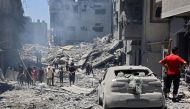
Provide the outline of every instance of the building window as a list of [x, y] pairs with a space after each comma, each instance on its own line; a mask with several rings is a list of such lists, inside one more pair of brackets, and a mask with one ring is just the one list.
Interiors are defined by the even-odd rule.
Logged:
[[74, 5], [73, 7], [73, 11], [76, 13], [78, 13], [78, 5]]
[[160, 18], [161, 18], [161, 13], [162, 7], [160, 6], [159, 5], [156, 9], [155, 17]]
[[84, 5], [82, 11], [83, 12], [85, 12], [87, 9], [87, 5]]
[[96, 23], [94, 27], [92, 29], [96, 32], [103, 32], [104, 28], [102, 24], [98, 23]]
[[151, 0], [150, 7], [151, 8], [150, 11], [150, 22], [155, 23], [167, 23], [168, 21], [168, 19], [161, 19], [161, 9], [162, 11], [161, 3], [156, 3], [156, 0]]
[[87, 31], [87, 27], [86, 26], [82, 26], [81, 29], [81, 31]]
[[101, 15], [106, 14], [106, 9], [95, 9], [95, 14], [97, 15]]
[[93, 27], [93, 30], [96, 32], [103, 32], [104, 27]]
[[99, 5], [95, 4], [94, 7], [95, 8], [101, 8], [102, 6], [103, 5]]

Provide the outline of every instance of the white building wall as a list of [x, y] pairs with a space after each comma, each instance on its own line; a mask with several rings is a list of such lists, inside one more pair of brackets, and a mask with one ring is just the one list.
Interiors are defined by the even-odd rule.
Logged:
[[143, 52], [142, 53], [142, 65], [149, 67], [154, 72], [158, 75], [161, 75], [161, 65], [158, 63], [159, 61], [162, 57], [162, 50], [163, 44], [162, 42], [169, 37], [169, 28], [168, 23], [151, 23], [150, 14], [150, 6], [151, 0], [144, 0], [144, 19], [143, 23], [144, 27], [143, 31], [142, 48]]
[[190, 11], [190, 0], [162, 0], [162, 6], [163, 4], [162, 8], [163, 6], [162, 11], [162, 17], [164, 18], [173, 16], [185, 13]]

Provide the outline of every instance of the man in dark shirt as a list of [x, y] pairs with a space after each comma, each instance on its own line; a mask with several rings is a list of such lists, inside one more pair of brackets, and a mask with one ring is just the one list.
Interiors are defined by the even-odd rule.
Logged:
[[163, 88], [166, 97], [168, 97], [169, 91], [170, 93], [171, 84], [173, 81], [173, 98], [174, 102], [176, 100], [179, 87], [180, 79], [180, 69], [182, 65], [182, 64], [186, 64], [186, 61], [182, 59], [182, 58], [177, 55], [178, 51], [178, 48], [176, 47], [172, 49], [172, 53], [164, 58], [165, 59], [160, 60], [160, 62], [158, 63], [160, 63], [167, 69], [166, 74], [166, 80], [163, 82], [165, 82], [164, 85], [164, 90]]
[[41, 83], [43, 82], [44, 72], [43, 68], [41, 67], [39, 70], [38, 78]]
[[89, 63], [87, 63], [86, 68], [86, 75], [90, 75], [91, 72], [94, 76], [93, 72], [93, 68], [91, 64]]
[[70, 87], [72, 82], [74, 86], [75, 80], [75, 75], [76, 67], [75, 67], [73, 62], [71, 62], [71, 66], [70, 64], [68, 71], [69, 69], [69, 79], [70, 85]]
[[28, 66], [26, 74], [26, 77], [28, 85], [29, 85], [33, 84], [32, 75], [32, 70], [33, 70], [30, 66], [29, 64]]
[[61, 67], [59, 73], [60, 83], [62, 86], [63, 82], [63, 76], [64, 70], [63, 72], [63, 67]]

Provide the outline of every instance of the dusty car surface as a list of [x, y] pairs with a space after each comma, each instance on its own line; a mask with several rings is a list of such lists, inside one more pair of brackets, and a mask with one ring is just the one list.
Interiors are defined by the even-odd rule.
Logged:
[[162, 91], [161, 81], [155, 77], [152, 71], [146, 67], [140, 66], [119, 66], [115, 67], [111, 67], [109, 68], [100, 82], [98, 89], [98, 98], [99, 104], [102, 104], [104, 109], [115, 108], [152, 108], [158, 108], [162, 109], [165, 108], [165, 99], [164, 95]]

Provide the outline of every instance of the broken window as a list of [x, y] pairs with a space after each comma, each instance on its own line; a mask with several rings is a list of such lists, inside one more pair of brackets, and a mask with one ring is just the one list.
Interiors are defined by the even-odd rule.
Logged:
[[84, 5], [82, 11], [83, 12], [85, 12], [87, 9], [87, 5]]
[[95, 9], [95, 14], [97, 15], [101, 15], [106, 14], [106, 9]]
[[123, 73], [123, 75], [128, 75], [141, 76], [142, 74], [147, 75], [149, 74], [149, 71], [147, 70], [141, 69], [143, 70], [139, 69], [132, 69], [130, 70], [116, 70], [115, 73], [116, 76], [119, 74]]
[[158, 6], [156, 9], [155, 17], [160, 18], [161, 18], [161, 10], [162, 10], [161, 6]]
[[92, 29], [96, 32], [103, 32], [104, 26], [103, 28], [102, 24], [98, 23], [96, 23], [94, 27]]
[[86, 26], [82, 26], [81, 29], [81, 31], [87, 31], [87, 27]]

